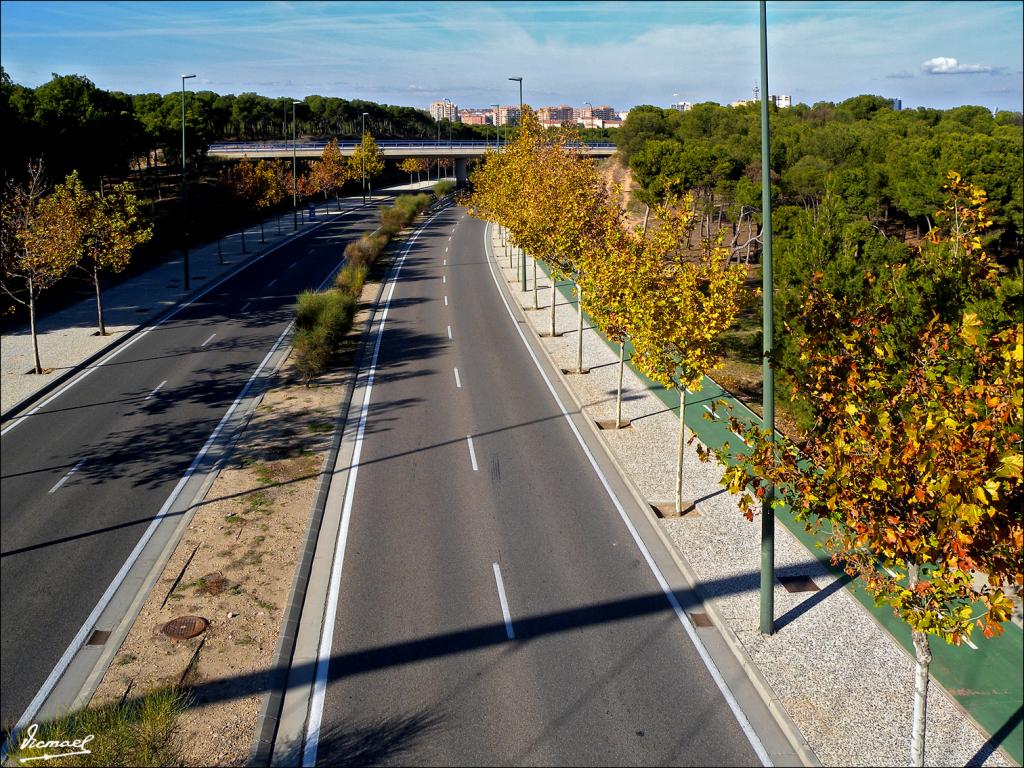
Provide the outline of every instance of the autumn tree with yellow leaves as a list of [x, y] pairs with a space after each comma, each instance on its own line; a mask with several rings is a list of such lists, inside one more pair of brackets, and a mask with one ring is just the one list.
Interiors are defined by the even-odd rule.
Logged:
[[[851, 575], [858, 576], [879, 604], [887, 604], [910, 628], [916, 657], [911, 765], [923, 765], [931, 635], [959, 645], [977, 628], [990, 637], [1010, 618], [1012, 607], [1005, 585], [1022, 583], [1022, 394], [1024, 332], [1019, 311], [988, 312], [985, 308], [1006, 303], [1006, 282], [980, 240], [990, 223], [984, 192], [950, 173], [947, 202], [925, 246], [886, 276], [866, 275], [879, 290], [859, 305], [820, 289], [817, 277], [796, 321], [804, 333], [799, 344], [800, 365], [789, 372], [796, 396], [811, 401], [817, 421], [800, 447], [781, 435], [772, 442], [763, 430], [731, 420], [752, 447], [749, 454], [733, 455], [727, 446], [716, 453], [728, 464], [722, 483], [739, 496], [742, 511], [752, 518], [767, 482], [811, 531], [823, 527], [829, 532], [826, 545]], [[904, 355], [889, 339], [900, 322], [901, 286], [913, 274], [931, 281], [953, 280], [961, 296], [953, 313], [934, 314], [919, 332], [912, 352]], [[977, 585], [975, 574], [985, 574], [985, 583]]]
[[66, 185], [60, 185], [47, 195], [43, 163], [39, 161], [28, 165], [27, 179], [22, 185], [10, 180], [0, 210], [0, 286], [13, 300], [28, 308], [34, 359], [34, 372], [41, 375], [44, 371], [40, 359], [36, 326], [36, 303], [40, 294], [61, 279], [77, 261], [83, 231], [81, 219], [76, 215], [74, 199]]

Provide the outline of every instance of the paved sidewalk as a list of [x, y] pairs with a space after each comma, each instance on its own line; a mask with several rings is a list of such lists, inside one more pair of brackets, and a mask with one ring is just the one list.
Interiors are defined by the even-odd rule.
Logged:
[[[260, 228], [258, 223], [245, 229], [246, 254], [242, 254], [242, 232], [236, 229], [221, 240], [219, 248], [216, 242], [197, 245], [189, 253], [190, 291], [183, 290], [183, 260], [180, 254], [139, 275], [103, 290], [102, 297], [108, 336], [98, 337], [95, 299], [91, 297], [61, 310], [37, 318], [41, 364], [49, 371], [40, 376], [32, 373], [34, 365], [28, 322], [0, 337], [0, 413], [6, 414], [13, 406], [34, 395], [90, 358], [115, 344], [141, 324], [199, 292], [232, 269], [293, 236], [293, 219], [291, 211], [264, 220], [265, 243], [260, 243]], [[316, 202], [316, 222], [309, 222], [307, 214], [308, 206], [302, 209], [298, 232], [304, 232], [310, 225], [339, 214], [336, 200]], [[377, 192], [415, 191], [431, 188], [437, 180], [391, 187]], [[341, 199], [342, 210], [346, 210], [362, 204], [357, 196]]]
[[[808, 576], [820, 591], [792, 593], [775, 584], [776, 633], [769, 638], [759, 634], [759, 523], [749, 524], [739, 512], [736, 500], [719, 486], [720, 465], [699, 463], [692, 445], [687, 447], [684, 474], [684, 498], [697, 499], [696, 512], [660, 523], [726, 624], [733, 644], [760, 672], [824, 765], [906, 765], [909, 759], [914, 660], [845, 586], [846, 579], [838, 576], [780, 522], [776, 532], [776, 576]], [[631, 428], [601, 432], [614, 457], [644, 499], [659, 502], [673, 499], [679, 403], [668, 404], [628, 366], [624, 377], [623, 418], [632, 420]], [[926, 765], [1012, 765], [933, 677], [929, 698]], [[584, 321], [584, 363], [590, 374], [564, 376], [585, 414], [596, 420], [614, 420], [618, 354]], [[541, 272], [538, 311], [534, 311], [533, 270], [528, 268], [528, 291], [523, 294], [494, 227], [489, 229], [497, 263], [536, 333], [548, 330], [551, 291], [548, 277]], [[564, 335], [543, 342], [554, 365], [566, 370], [575, 368], [577, 338], [576, 305], [567, 292], [556, 295], [556, 329]], [[702, 440], [708, 439], [701, 416], [708, 392], [687, 403], [687, 432], [694, 423]]]

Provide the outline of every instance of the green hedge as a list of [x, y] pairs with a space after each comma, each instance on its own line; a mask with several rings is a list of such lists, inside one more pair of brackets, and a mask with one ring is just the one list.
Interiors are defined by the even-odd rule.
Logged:
[[438, 181], [433, 187], [434, 196], [439, 199], [456, 189], [456, 182], [450, 180]]
[[296, 330], [293, 340], [296, 367], [306, 384], [325, 370], [340, 344], [351, 328], [356, 304], [356, 298], [338, 289], [329, 289], [323, 292], [307, 291], [300, 294], [296, 307]]

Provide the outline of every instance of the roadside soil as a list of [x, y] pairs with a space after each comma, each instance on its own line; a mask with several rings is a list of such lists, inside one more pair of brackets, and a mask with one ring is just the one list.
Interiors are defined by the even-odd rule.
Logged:
[[[134, 697], [165, 683], [181, 684], [192, 689], [192, 703], [179, 719], [175, 737], [183, 766], [245, 765], [258, 725], [258, 716], [295, 571], [311, 515], [318, 477], [326, 457], [342, 396], [354, 371], [356, 348], [388, 264], [387, 255], [378, 264], [363, 291], [351, 331], [332, 370], [307, 387], [301, 383], [289, 355], [238, 440], [231, 457], [204, 498], [93, 697], [92, 705]], [[172, 640], [160, 631], [168, 621], [183, 616], [200, 616], [210, 623], [205, 632], [189, 640]], [[392, 249], [400, 246], [401, 238], [395, 238]]]

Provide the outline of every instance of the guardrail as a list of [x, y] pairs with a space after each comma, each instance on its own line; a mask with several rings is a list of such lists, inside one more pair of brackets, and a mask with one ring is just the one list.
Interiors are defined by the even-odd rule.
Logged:
[[[251, 151], [264, 151], [293, 150], [300, 151], [321, 150], [327, 145], [327, 141], [307, 142], [282, 142], [220, 142], [209, 145], [208, 153], [229, 153]], [[385, 140], [376, 143], [381, 149], [487, 149], [495, 146], [494, 142], [478, 141], [455, 141], [451, 142], [421, 141], [403, 141]], [[585, 143], [581, 146], [591, 149], [615, 149], [616, 145], [612, 143]], [[339, 150], [353, 149], [360, 143], [353, 141], [338, 141]]]

